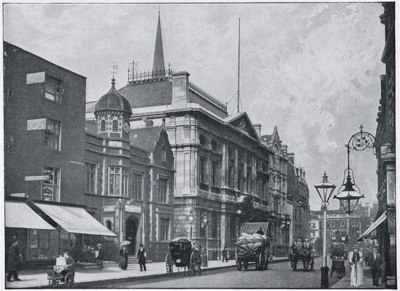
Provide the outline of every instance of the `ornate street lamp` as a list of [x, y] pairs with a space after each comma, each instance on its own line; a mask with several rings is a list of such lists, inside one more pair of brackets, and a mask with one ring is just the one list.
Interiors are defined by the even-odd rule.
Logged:
[[359, 199], [364, 198], [364, 196], [361, 192], [360, 188], [356, 185], [354, 177], [354, 173], [350, 167], [350, 150], [361, 151], [370, 148], [375, 149], [375, 139], [373, 135], [367, 132], [363, 132], [363, 125], [360, 126], [360, 131], [352, 136], [349, 140], [348, 144], [346, 145], [347, 149], [348, 159], [348, 164], [347, 168], [344, 172], [344, 178], [343, 182], [341, 186], [338, 190], [338, 194], [333, 197], [339, 200], [346, 213], [351, 214], [355, 208], [358, 203]]
[[208, 258], [207, 254], [208, 250], [207, 233], [207, 228], [208, 222], [206, 214], [205, 213], [201, 220], [202, 226], [204, 228], [205, 232], [205, 254], [203, 262], [203, 266], [206, 267], [208, 267]]
[[190, 209], [190, 214], [186, 216], [186, 219], [190, 225], [190, 241], [192, 238], [192, 225], [194, 220], [193, 211], [194, 210]]
[[328, 177], [324, 171], [323, 181], [320, 183], [314, 186], [316, 189], [322, 201], [322, 207], [324, 216], [323, 217], [323, 264], [321, 268], [321, 288], [325, 289], [329, 288], [329, 281], [328, 276], [329, 268], [327, 265], [326, 235], [327, 221], [327, 207], [329, 204], [329, 200], [332, 195], [333, 191], [335, 190], [336, 186], [328, 181]]

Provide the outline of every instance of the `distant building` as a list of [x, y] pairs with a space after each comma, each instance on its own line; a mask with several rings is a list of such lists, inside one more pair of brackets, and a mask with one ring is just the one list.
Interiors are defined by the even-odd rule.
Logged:
[[287, 173], [288, 181], [288, 200], [292, 201], [293, 207], [293, 219], [292, 223], [293, 231], [293, 238], [295, 241], [300, 238], [301, 239], [309, 238], [310, 230], [310, 218], [309, 195], [309, 190], [308, 185], [305, 178], [305, 172], [304, 168], [300, 167], [296, 167], [294, 164], [294, 153], [288, 153], [288, 158], [289, 160]]

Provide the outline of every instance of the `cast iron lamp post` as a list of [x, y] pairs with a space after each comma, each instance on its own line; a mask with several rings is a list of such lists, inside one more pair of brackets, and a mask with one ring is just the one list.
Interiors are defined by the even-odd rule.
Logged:
[[190, 209], [190, 212], [189, 217], [187, 214], [186, 219], [189, 223], [190, 225], [190, 241], [192, 238], [192, 226], [194, 219], [193, 215], [193, 211], [194, 210]]
[[360, 126], [360, 131], [352, 136], [349, 140], [348, 144], [346, 145], [347, 149], [348, 159], [348, 165], [345, 171], [345, 176], [343, 182], [341, 186], [338, 190], [338, 194], [333, 197], [339, 200], [346, 213], [351, 214], [354, 210], [358, 203], [359, 199], [364, 198], [364, 196], [361, 192], [360, 188], [355, 184], [354, 174], [350, 166], [350, 150], [352, 149], [357, 151], [361, 151], [370, 148], [375, 149], [375, 139], [373, 135], [367, 132], [363, 132], [363, 125]]
[[202, 226], [204, 227], [205, 235], [205, 254], [203, 264], [204, 267], [208, 267], [208, 250], [207, 233], [207, 228], [208, 222], [206, 214], [202, 217], [201, 223], [202, 221]]
[[316, 189], [322, 201], [323, 217], [323, 264], [321, 268], [321, 288], [325, 289], [329, 288], [329, 281], [328, 276], [329, 268], [327, 265], [327, 260], [326, 239], [327, 217], [327, 207], [329, 204], [329, 200], [332, 194], [336, 187], [337, 186], [329, 182], [328, 183], [328, 178], [325, 171], [322, 182], [314, 186]]

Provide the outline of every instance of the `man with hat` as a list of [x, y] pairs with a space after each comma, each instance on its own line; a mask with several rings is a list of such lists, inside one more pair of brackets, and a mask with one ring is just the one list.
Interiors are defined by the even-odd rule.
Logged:
[[363, 283], [363, 271], [362, 264], [363, 258], [362, 254], [358, 249], [358, 245], [354, 245], [353, 247], [353, 251], [350, 252], [348, 258], [350, 265], [351, 271], [350, 282], [351, 286], [356, 287], [360, 287]]
[[96, 261], [99, 267], [99, 270], [102, 270], [103, 268], [104, 252], [102, 249], [102, 245], [99, 243], [97, 246], [98, 252], [96, 257]]
[[12, 243], [8, 250], [8, 266], [7, 281], [10, 282], [12, 277], [14, 277], [14, 281], [20, 281], [22, 280], [18, 278], [18, 272], [17, 274], [18, 269], [18, 265], [22, 259], [22, 255], [19, 252], [18, 246], [18, 241], [16, 237], [12, 237]]
[[370, 259], [371, 259], [370, 266], [371, 271], [372, 275], [373, 286], [379, 286], [379, 279], [381, 275], [382, 260], [380, 254], [375, 246], [373, 249], [373, 252]]

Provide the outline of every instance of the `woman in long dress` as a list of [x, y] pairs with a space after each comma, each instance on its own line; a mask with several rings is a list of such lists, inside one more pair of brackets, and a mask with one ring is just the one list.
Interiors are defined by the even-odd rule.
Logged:
[[353, 287], [357, 287], [357, 288], [363, 285], [363, 271], [362, 262], [363, 260], [362, 253], [358, 251], [358, 247], [356, 244], [353, 249], [354, 250], [349, 253], [348, 259], [350, 264], [351, 270], [351, 274], [350, 279], [351, 277], [350, 285]]
[[127, 270], [128, 262], [128, 254], [126, 246], [124, 245], [120, 251], [119, 254], [120, 255], [119, 262], [119, 267], [123, 270]]

